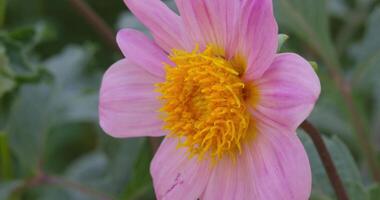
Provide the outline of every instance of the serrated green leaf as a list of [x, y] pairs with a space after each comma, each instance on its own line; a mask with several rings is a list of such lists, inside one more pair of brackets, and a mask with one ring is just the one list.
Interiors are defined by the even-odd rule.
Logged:
[[16, 84], [13, 78], [13, 74], [11, 69], [9, 67], [9, 63], [8, 58], [6, 55], [6, 54], [5, 50], [3, 46], [0, 46], [0, 99], [6, 93], [12, 90], [16, 85]]
[[280, 25], [284, 27], [288, 30], [295, 34], [323, 57], [327, 59], [336, 59], [335, 50], [330, 37], [329, 30], [329, 26], [326, 2], [325, 0], [276, 0], [274, 1], [276, 17]]
[[48, 82], [41, 80], [38, 84], [22, 86], [16, 101], [12, 107], [7, 127], [7, 131], [9, 135], [11, 148], [23, 167], [25, 173], [32, 173], [36, 168], [38, 163], [45, 156], [46, 146], [46, 134], [51, 131], [53, 127], [69, 123], [74, 123], [93, 122], [97, 121], [97, 102], [98, 96], [97, 92], [88, 89], [97, 86], [96, 82], [90, 80], [92, 76], [84, 76], [84, 70], [93, 54], [91, 49], [71, 46], [67, 48], [60, 54], [48, 60], [44, 65], [47, 71], [51, 73], [53, 79]]

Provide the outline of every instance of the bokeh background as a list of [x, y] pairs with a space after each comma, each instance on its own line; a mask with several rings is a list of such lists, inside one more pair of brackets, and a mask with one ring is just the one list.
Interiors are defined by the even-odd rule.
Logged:
[[[114, 139], [104, 134], [98, 124], [97, 108], [99, 87], [102, 75], [109, 66], [121, 57], [121, 53], [110, 45], [83, 17], [68, 0], [0, 0], [0, 200], [27, 200], [81, 200], [104, 199], [146, 200], [155, 199], [149, 172], [149, 164], [153, 154], [153, 142], [145, 138], [127, 139]], [[290, 36], [281, 50], [296, 52], [318, 64], [317, 71], [322, 83], [322, 96], [309, 119], [322, 133], [350, 198], [354, 200], [380, 200], [379, 174], [380, 148], [380, 0], [274, 0], [276, 16], [280, 26], [280, 32]], [[145, 28], [132, 16], [121, 0], [87, 0], [86, 2], [115, 32], [122, 27], [132, 27], [146, 32]], [[300, 129], [298, 133], [309, 155], [313, 174], [313, 190], [311, 200], [332, 200], [336, 197], [310, 138]], [[173, 1], [165, 1], [174, 9]]]

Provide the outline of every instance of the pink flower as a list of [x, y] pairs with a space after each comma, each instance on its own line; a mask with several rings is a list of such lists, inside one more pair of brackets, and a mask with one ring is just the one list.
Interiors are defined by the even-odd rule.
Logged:
[[271, 0], [176, 0], [180, 16], [169, 9], [160, 0], [124, 0], [128, 7], [151, 32], [154, 40], [135, 30], [127, 29], [121, 30], [117, 36], [117, 41], [125, 57], [110, 67], [104, 76], [100, 94], [100, 123], [105, 132], [115, 137], [166, 136], [150, 165], [157, 199], [178, 200], [276, 200], [307, 200], [311, 190], [311, 173], [309, 162], [304, 148], [296, 134], [296, 129], [310, 113], [320, 93], [320, 85], [319, 80], [309, 63], [301, 57], [293, 53], [276, 54], [278, 43], [278, 29], [273, 13]]

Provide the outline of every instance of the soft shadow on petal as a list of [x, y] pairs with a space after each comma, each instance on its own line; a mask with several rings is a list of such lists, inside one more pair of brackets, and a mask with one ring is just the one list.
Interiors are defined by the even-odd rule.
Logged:
[[127, 6], [131, 11], [150, 31], [154, 37], [157, 44], [161, 46], [166, 52], [170, 52], [173, 48], [180, 49], [184, 49], [188, 46], [182, 21], [180, 17], [174, 12], [167, 7], [165, 3], [160, 0], [124, 0]]
[[254, 117], [267, 123], [276, 126], [287, 129], [291, 132], [295, 132], [296, 128], [306, 119], [312, 110], [319, 96], [321, 89], [320, 82], [315, 72], [309, 63], [305, 59], [295, 54], [288, 53], [284, 54], [278, 54], [270, 67], [260, 79], [254, 82], [254, 86], [258, 92], [258, 102], [250, 109]]
[[122, 52], [127, 59], [143, 68], [148, 72], [152, 73], [153, 75], [161, 77], [165, 77], [164, 64], [172, 64], [168, 57], [160, 47], [159, 47], [151, 40], [141, 32], [131, 29], [124, 29], [119, 31], [117, 35], [117, 42]]
[[241, 2], [233, 0], [176, 0], [176, 3], [186, 28], [187, 32], [194, 44], [198, 44], [203, 48], [207, 45], [217, 45], [217, 47], [222, 48], [227, 54], [231, 54], [235, 48], [238, 39], [237, 34], [239, 30], [237, 21], [240, 13]]
[[162, 129], [162, 123], [158, 116], [158, 110], [161, 106], [157, 98], [158, 94], [154, 92], [154, 84], [163, 80], [152, 75], [139, 66], [125, 59], [123, 59], [112, 65], [104, 75], [100, 92], [99, 114], [100, 124], [104, 131], [114, 137], [129, 137], [152, 136], [159, 136], [166, 135]]
[[156, 196], [158, 200], [195, 200], [200, 197], [201, 194], [204, 190], [211, 174], [208, 162], [203, 161], [199, 161], [195, 158], [190, 159], [185, 152], [186, 148], [177, 148], [178, 140], [177, 138], [165, 138], [155, 156], [151, 164], [151, 170]]
[[285, 200], [305, 200], [309, 198], [311, 190], [311, 171], [309, 162], [307, 155], [301, 142], [295, 134], [289, 134], [279, 133], [282, 131], [263, 124], [259, 124], [257, 137], [250, 145], [246, 145], [242, 154], [235, 163], [229, 161], [225, 161], [216, 167], [211, 177], [207, 187], [201, 199], [204, 200], [229, 200], [233, 199], [246, 200], [276, 200], [280, 199]]
[[246, 80], [253, 80], [259, 78], [268, 68], [274, 59], [278, 44], [278, 26], [273, 13], [273, 9], [272, 0], [243, 0], [243, 5], [238, 29], [240, 34], [239, 37], [239, 45], [238, 50], [243, 58], [247, 59], [247, 67], [245, 77]]

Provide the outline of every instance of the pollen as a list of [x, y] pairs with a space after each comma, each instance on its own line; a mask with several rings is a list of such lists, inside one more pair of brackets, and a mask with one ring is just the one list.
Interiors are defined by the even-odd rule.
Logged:
[[246, 84], [241, 80], [242, 73], [241, 66], [234, 66], [234, 62], [230, 61], [220, 54], [216, 48], [210, 46], [203, 51], [199, 51], [199, 48], [195, 48], [192, 52], [188, 52], [174, 49], [170, 57], [175, 66], [165, 64], [166, 78], [164, 82], [157, 84], [157, 91], [161, 93], [160, 100], [164, 104], [160, 110], [164, 123], [164, 129], [169, 132], [169, 137], [177, 137], [179, 142], [179, 148], [184, 147], [188, 148], [190, 157], [196, 156], [200, 159], [206, 158], [210, 158], [215, 161], [219, 160], [225, 156], [232, 156], [234, 159], [242, 150], [243, 144], [250, 136], [247, 130], [250, 125], [251, 118], [246, 106]]

